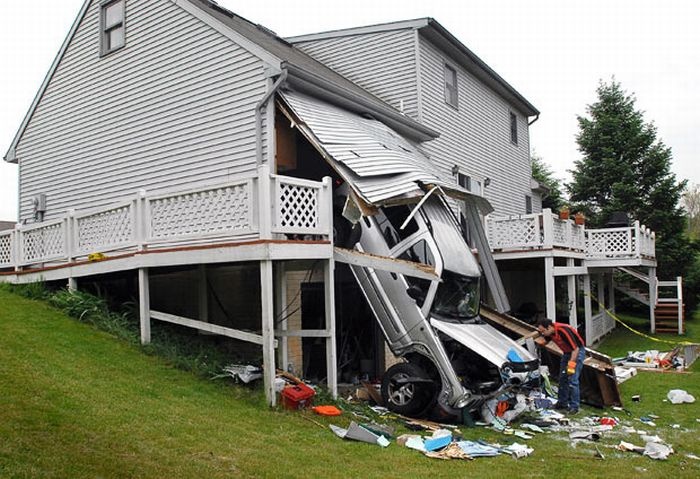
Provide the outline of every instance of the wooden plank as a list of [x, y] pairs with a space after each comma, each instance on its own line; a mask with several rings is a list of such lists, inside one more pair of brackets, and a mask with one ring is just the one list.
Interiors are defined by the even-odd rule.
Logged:
[[290, 337], [317, 337], [326, 338], [330, 337], [331, 333], [329, 330], [310, 329], [302, 330], [281, 330], [277, 329], [274, 334], [277, 337], [285, 338]]
[[352, 265], [381, 270], [429, 280], [439, 280], [434, 268], [426, 264], [412, 262], [389, 257], [375, 255], [342, 248], [334, 247], [334, 260], [340, 262]]
[[225, 327], [192, 319], [182, 317], [167, 313], [151, 310], [150, 315], [151, 318], [200, 330], [209, 332], [236, 339], [261, 345], [263, 341], [262, 336], [248, 332]]
[[[587, 394], [584, 398], [589, 402], [601, 406], [618, 405], [622, 404], [619, 388], [615, 379], [614, 367], [609, 357], [589, 348], [585, 348], [587, 356], [584, 362], [584, 373], [581, 377], [581, 392]], [[518, 336], [525, 336], [536, 331], [535, 327], [508, 315], [499, 313], [487, 307], [482, 306], [480, 316], [489, 323], [502, 328]], [[563, 352], [552, 342], [543, 347], [539, 346], [544, 351], [542, 357], [553, 357], [558, 361]], [[558, 367], [558, 362], [553, 365], [550, 361], [549, 367]]]

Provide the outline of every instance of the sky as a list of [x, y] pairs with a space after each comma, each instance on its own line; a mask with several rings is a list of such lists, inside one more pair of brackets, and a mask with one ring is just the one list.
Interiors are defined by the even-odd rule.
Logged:
[[[700, 27], [700, 2], [693, 0], [492, 0], [488, 1], [364, 0], [337, 2], [326, 0], [297, 0], [293, 2], [236, 0], [219, 0], [219, 4], [254, 22], [264, 25], [282, 37], [422, 17], [433, 17], [466, 45], [541, 111], [540, 117], [530, 128], [531, 148], [551, 166], [557, 177], [569, 182], [573, 163], [581, 157], [576, 147], [577, 119], [596, 98], [595, 90], [600, 80], [609, 81], [614, 77], [627, 91], [636, 95], [638, 108], [657, 126], [658, 138], [673, 150], [672, 170], [679, 178], [700, 184], [700, 117], [696, 110], [700, 105]], [[42, 81], [82, 5], [83, 0], [33, 0], [29, 2], [6, 1], [0, 2], [0, 108], [0, 156], [4, 156]], [[0, 220], [15, 220], [17, 216], [17, 165], [0, 162]]]

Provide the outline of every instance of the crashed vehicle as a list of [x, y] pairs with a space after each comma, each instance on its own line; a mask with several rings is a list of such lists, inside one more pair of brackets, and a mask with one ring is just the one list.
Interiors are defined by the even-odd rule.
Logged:
[[404, 360], [390, 367], [384, 374], [381, 391], [385, 404], [393, 412], [413, 416], [422, 416], [436, 406], [449, 413], [462, 416], [463, 411], [475, 411], [485, 400], [508, 391], [540, 385], [539, 360], [528, 351], [480, 319], [480, 270], [477, 260], [463, 238], [459, 225], [444, 198], [438, 195], [429, 195], [417, 205], [382, 206], [374, 214], [361, 216], [353, 227], [347, 221], [347, 211], [352, 199], [345, 201], [345, 217], [336, 216], [336, 243], [363, 252], [428, 265], [434, 269], [436, 279], [432, 280], [351, 264], [351, 269], [379, 324], [389, 347], [394, 354]]

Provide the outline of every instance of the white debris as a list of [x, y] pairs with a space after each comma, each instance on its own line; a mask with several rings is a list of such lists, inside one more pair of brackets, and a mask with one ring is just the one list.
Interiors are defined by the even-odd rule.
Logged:
[[690, 403], [694, 403], [695, 399], [693, 395], [688, 394], [686, 390], [674, 389], [668, 392], [667, 397], [669, 401], [673, 404]]
[[673, 453], [673, 449], [667, 445], [654, 442], [648, 442], [644, 449], [643, 455], [647, 456], [653, 459], [660, 460], [666, 460], [669, 455]]

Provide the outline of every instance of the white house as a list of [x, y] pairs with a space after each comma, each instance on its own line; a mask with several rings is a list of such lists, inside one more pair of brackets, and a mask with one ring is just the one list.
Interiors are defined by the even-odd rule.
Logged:
[[[577, 291], [575, 276], [581, 277], [585, 291], [592, 271], [609, 273], [613, 267], [648, 267], [652, 313], [655, 288], [653, 234], [640, 226], [599, 232], [588, 231], [541, 211], [541, 188], [531, 180], [528, 127], [540, 115], [536, 108], [433, 19], [421, 19], [285, 39], [206, 0], [86, 0], [4, 158], [19, 166], [19, 227], [0, 233], [0, 280], [19, 282], [68, 280], [71, 288], [83, 281], [138, 273], [142, 341], [149, 342], [151, 320], [175, 323], [262, 348], [264, 362], [319, 376], [335, 391], [338, 372], [381, 374], [385, 364], [382, 340], [344, 262], [370, 260], [340, 255], [333, 248], [333, 185], [350, 183], [367, 215], [380, 205], [416, 202], [426, 194], [425, 184], [438, 186], [464, 214], [470, 243], [478, 250], [493, 302], [501, 312], [528, 298], [555, 318], [555, 277], [567, 276], [569, 296]], [[612, 327], [604, 311], [596, 323], [587, 295], [585, 333], [594, 341]], [[273, 403], [272, 367], [266, 368], [266, 392]], [[395, 269], [396, 265], [374, 257], [371, 267]], [[575, 307], [568, 318], [576, 324]]]

